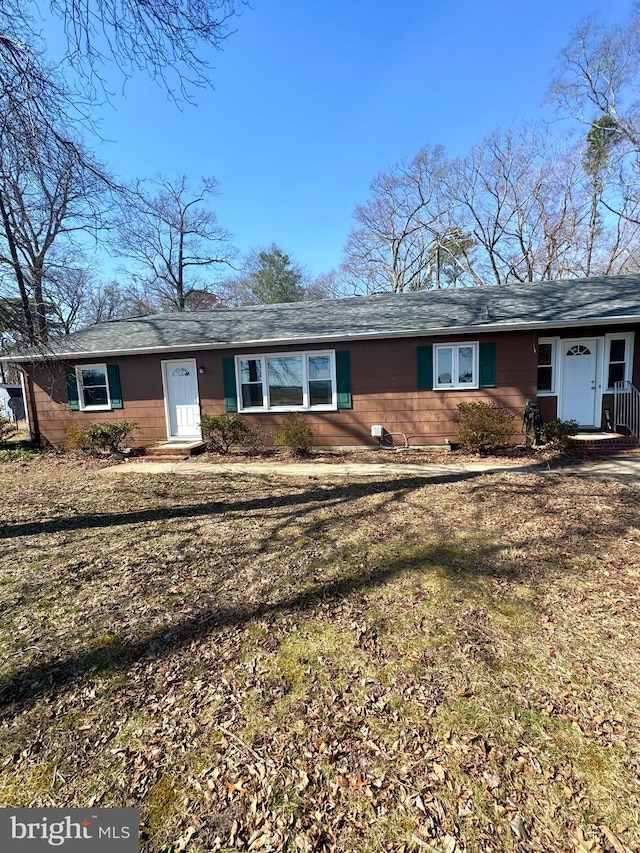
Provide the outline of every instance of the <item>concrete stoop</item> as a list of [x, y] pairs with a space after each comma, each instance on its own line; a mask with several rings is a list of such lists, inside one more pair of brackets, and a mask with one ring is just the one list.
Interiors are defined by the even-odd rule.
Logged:
[[139, 461], [163, 461], [170, 462], [183, 461], [200, 454], [205, 451], [206, 447], [204, 442], [198, 440], [196, 441], [173, 441], [159, 442], [148, 446], [143, 449], [141, 454], [137, 457]]
[[572, 437], [571, 440], [576, 446], [594, 453], [609, 454], [619, 453], [638, 449], [638, 442], [631, 436], [620, 433], [606, 432], [581, 432]]

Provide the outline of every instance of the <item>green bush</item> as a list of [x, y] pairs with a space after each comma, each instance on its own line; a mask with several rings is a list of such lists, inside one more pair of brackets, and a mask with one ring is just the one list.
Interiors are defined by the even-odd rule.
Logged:
[[17, 430], [17, 428], [13, 422], [8, 418], [0, 415], [0, 443], [6, 442]]
[[201, 430], [203, 439], [206, 443], [209, 450], [223, 454], [227, 454], [233, 445], [242, 443], [250, 431], [248, 426], [243, 419], [236, 415], [224, 413], [216, 416], [210, 416], [205, 414], [201, 415]]
[[296, 413], [290, 413], [284, 416], [283, 420], [274, 437], [274, 444], [288, 449], [294, 456], [301, 457], [305, 457], [309, 455], [311, 450], [313, 439], [313, 433], [310, 427], [301, 415]]
[[92, 424], [84, 430], [85, 446], [93, 454], [115, 453], [121, 453], [127, 445], [133, 433], [137, 428], [137, 423], [132, 421], [121, 421], [117, 422], [104, 422]]
[[568, 444], [571, 437], [576, 435], [578, 431], [578, 423], [574, 420], [566, 420], [554, 419], [545, 424], [543, 430], [544, 438], [547, 443], [555, 441], [564, 446]]
[[21, 448], [14, 449], [6, 449], [0, 450], [0, 462], [24, 462], [35, 458], [41, 455], [39, 451], [33, 449]]
[[514, 416], [499, 404], [478, 401], [459, 404], [452, 420], [457, 424], [457, 435], [461, 444], [476, 452], [485, 451], [507, 445], [514, 432]]

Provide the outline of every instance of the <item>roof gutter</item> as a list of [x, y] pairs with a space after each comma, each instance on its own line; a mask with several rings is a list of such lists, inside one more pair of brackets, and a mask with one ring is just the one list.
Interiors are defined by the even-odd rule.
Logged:
[[640, 315], [624, 315], [616, 318], [608, 317], [552, 321], [501, 323], [485, 323], [476, 325], [420, 329], [410, 329], [394, 332], [375, 332], [341, 333], [300, 337], [270, 338], [222, 342], [118, 349], [68, 352], [60, 353], [50, 352], [37, 356], [5, 355], [0, 357], [0, 362], [11, 363], [32, 363], [43, 360], [55, 361], [64, 360], [75, 360], [83, 358], [109, 357], [177, 352], [191, 352], [204, 350], [251, 349], [256, 347], [307, 344], [348, 342], [358, 340], [396, 339], [412, 337], [438, 337], [448, 335], [469, 335], [473, 334], [544, 330], [581, 327], [586, 328], [605, 325], [640, 323]]

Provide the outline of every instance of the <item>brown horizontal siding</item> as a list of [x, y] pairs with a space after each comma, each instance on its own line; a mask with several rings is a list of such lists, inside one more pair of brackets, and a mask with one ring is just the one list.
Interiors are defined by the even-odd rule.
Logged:
[[[469, 399], [494, 400], [515, 411], [521, 409], [536, 373], [534, 360], [525, 358], [528, 344], [518, 335], [497, 336], [498, 384], [503, 380], [504, 387], [467, 392], [451, 391], [417, 391], [416, 347], [430, 341], [423, 339], [400, 340], [385, 342], [356, 342], [335, 347], [350, 351], [353, 409], [319, 413], [303, 413], [312, 429], [316, 445], [358, 445], [375, 443], [369, 434], [372, 424], [381, 424], [390, 432], [401, 432], [411, 436], [414, 444], [440, 444], [456, 436], [451, 417], [458, 403]], [[70, 427], [83, 427], [98, 421], [136, 420], [140, 426], [134, 437], [135, 444], [146, 444], [167, 438], [162, 386], [161, 357], [144, 355], [107, 360], [119, 365], [124, 409], [99, 412], [69, 411], [67, 400], [65, 365], [48, 364], [30, 369], [42, 440], [53, 445], [63, 445]], [[216, 414], [224, 410], [222, 358], [238, 352], [206, 351], [195, 356], [197, 365], [205, 370], [198, 378], [202, 412]], [[282, 421], [282, 413], [252, 413], [243, 416], [248, 422], [260, 424], [270, 440]], [[270, 347], [260, 352], [286, 351], [285, 347]], [[178, 354], [171, 359], [192, 358], [192, 354]], [[304, 349], [326, 349], [320, 346]], [[521, 365], [514, 371], [509, 369]]]
[[557, 418], [557, 396], [542, 396], [537, 398], [543, 420], [546, 423]]
[[[409, 341], [391, 341], [378, 348], [375, 342], [368, 342], [352, 347], [351, 353], [354, 411], [359, 421], [365, 424], [368, 437], [372, 423], [381, 424], [389, 432], [405, 433], [413, 444], [444, 444], [446, 439], [455, 440], [456, 429], [452, 419], [458, 405], [469, 400], [495, 402], [518, 414], [535, 388], [536, 371], [530, 356], [530, 336], [510, 334], [481, 338], [496, 343], [496, 387], [473, 390], [417, 391], [417, 365], [416, 346], [428, 343], [456, 342], [461, 338], [416, 339]], [[514, 423], [515, 437], [519, 432], [519, 425]]]
[[[455, 427], [451, 418], [459, 403], [470, 399], [497, 402], [515, 413], [514, 439], [518, 439], [521, 431], [518, 418], [527, 400], [536, 394], [537, 366], [531, 336], [513, 333], [482, 338], [488, 341], [495, 341], [497, 350], [497, 387], [467, 391], [417, 391], [417, 346], [433, 343], [433, 339], [421, 338], [386, 341], [362, 341], [335, 345], [336, 349], [350, 350], [353, 409], [322, 413], [304, 413], [304, 418], [314, 431], [314, 442], [319, 446], [376, 444], [370, 433], [372, 424], [382, 424], [388, 432], [399, 432], [411, 436], [413, 444], [444, 444], [446, 439], [455, 440]], [[237, 355], [239, 351], [202, 353], [201, 360], [206, 372], [200, 379], [201, 409], [209, 415], [223, 412], [222, 358]], [[272, 436], [282, 421], [282, 413], [248, 413], [241, 416], [250, 423], [260, 424], [267, 434]], [[262, 348], [259, 353], [280, 352], [287, 348]], [[447, 338], [437, 338], [438, 343], [445, 343]], [[452, 342], [460, 341], [459, 337], [451, 337]]]
[[137, 421], [138, 427], [133, 438], [133, 445], [143, 445], [166, 439], [166, 425], [160, 368], [160, 360], [155, 356], [130, 356], [116, 359], [95, 359], [95, 363], [114, 363], [119, 365], [123, 404], [123, 408], [109, 411], [71, 411], [68, 406], [65, 369], [74, 363], [47, 363], [30, 367], [28, 371], [32, 384], [41, 441], [54, 446], [64, 446], [68, 430], [73, 427], [81, 429], [97, 422]]
[[[390, 432], [406, 433], [412, 444], [443, 444], [446, 439], [455, 440], [455, 424], [451, 420], [458, 404], [468, 400], [493, 401], [508, 408], [514, 415], [514, 440], [520, 440], [522, 411], [528, 399], [536, 399], [537, 367], [537, 333], [514, 332], [482, 336], [402, 339], [386, 341], [357, 341], [326, 346], [250, 348], [243, 351], [259, 353], [330, 349], [349, 350], [351, 359], [352, 409], [333, 412], [308, 412], [302, 414], [313, 430], [316, 445], [359, 445], [376, 443], [369, 434], [372, 424], [381, 424]], [[48, 364], [30, 368], [38, 422], [43, 440], [55, 445], [63, 444], [68, 428], [98, 421], [136, 420], [140, 426], [135, 438], [137, 444], [146, 444], [167, 438], [162, 385], [161, 357], [157, 355], [140, 355], [107, 360], [119, 365], [124, 409], [105, 412], [72, 412], [68, 409], [64, 365]], [[467, 391], [417, 391], [417, 345], [462, 341], [495, 341], [497, 362], [496, 387]], [[204, 372], [198, 376], [201, 410], [213, 416], [224, 411], [222, 358], [239, 354], [242, 350], [171, 354], [170, 360], [192, 357]], [[259, 424], [271, 438], [283, 419], [280, 413], [250, 413], [242, 416], [250, 423]], [[555, 332], [555, 336], [576, 338], [602, 335], [612, 329], [573, 329]], [[539, 397], [538, 401], [545, 421], [556, 416], [556, 397]], [[640, 340], [636, 339], [634, 363], [634, 383], [640, 387]], [[610, 405], [609, 398], [605, 396], [603, 405]]]

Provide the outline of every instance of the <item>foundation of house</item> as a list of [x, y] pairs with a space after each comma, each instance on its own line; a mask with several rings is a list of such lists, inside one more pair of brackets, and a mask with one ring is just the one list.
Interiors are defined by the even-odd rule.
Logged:
[[638, 443], [633, 436], [626, 435], [621, 433], [607, 432], [600, 432], [596, 431], [590, 432], [578, 432], [576, 435], [571, 437], [571, 441], [584, 449], [599, 453], [614, 453], [629, 450], [633, 450], [638, 448]]

